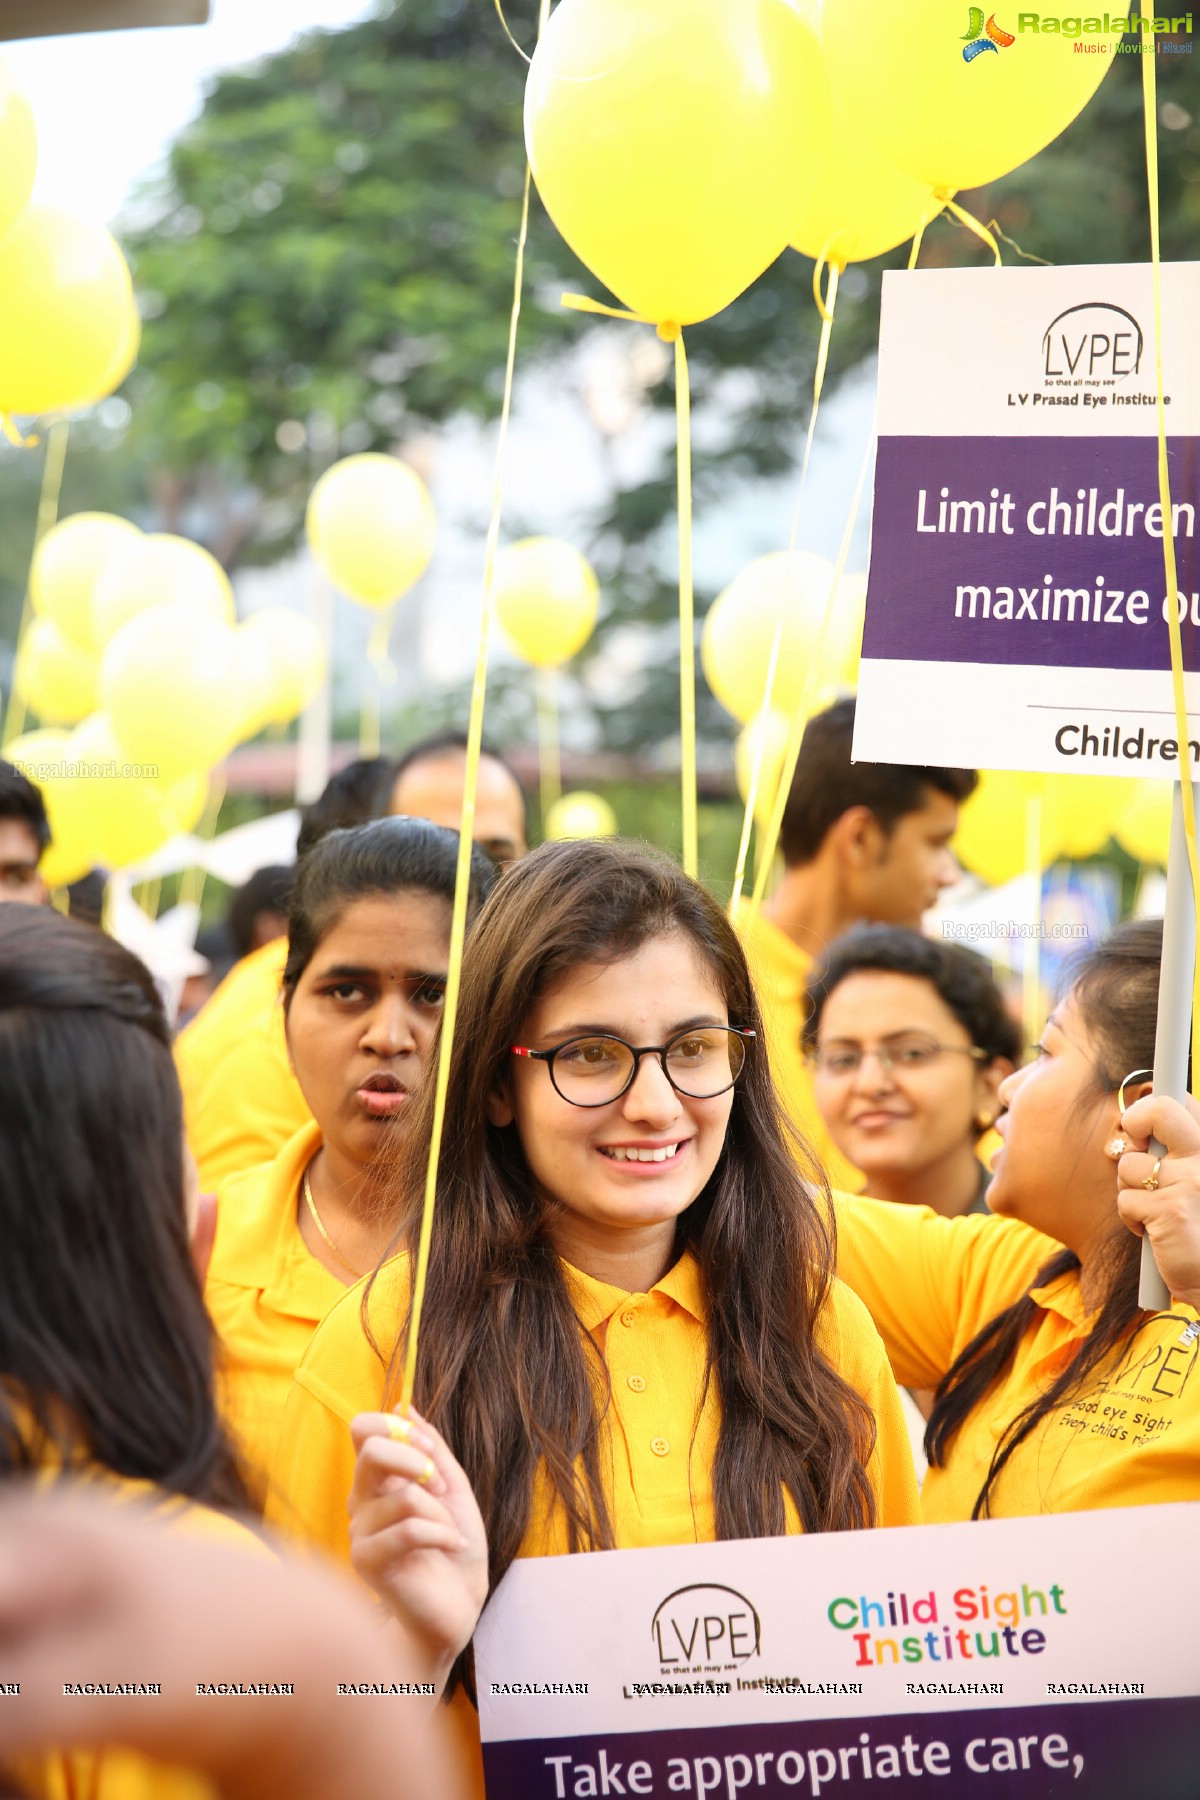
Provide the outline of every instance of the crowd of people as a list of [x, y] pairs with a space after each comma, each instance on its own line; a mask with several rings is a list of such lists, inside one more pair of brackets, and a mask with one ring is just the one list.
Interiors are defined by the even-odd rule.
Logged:
[[[1030, 1059], [988, 962], [921, 929], [922, 917], [957, 875], [951, 842], [972, 773], [851, 763], [852, 701], [811, 721], [782, 823], [783, 875], [770, 901], [736, 921], [664, 855], [621, 839], [529, 845], [524, 794], [502, 755], [481, 758], [468, 919], [412, 1406], [400, 1398], [435, 1101], [433, 1077], [447, 976], [466, 745], [454, 734], [349, 767], [304, 814], [296, 861], [243, 906], [236, 961], [196, 1016], [173, 1038], [151, 975], [94, 923], [59, 915], [37, 869], [49, 831], [37, 787], [0, 764], [0, 901], [0, 952], [0, 1651], [37, 1699], [0, 1712], [0, 1791], [66, 1800], [174, 1800], [220, 1794], [483, 1793], [471, 1639], [488, 1599], [517, 1557], [1127, 1506], [1200, 1497], [1200, 1389], [1146, 1377], [1200, 1330], [1200, 1107], [1150, 1094], [1162, 926], [1128, 923], [1078, 960]], [[65, 1666], [192, 1670], [288, 1668], [315, 1698], [304, 1713], [206, 1707], [189, 1675], [156, 1709], [51, 1703], [35, 1677]], [[413, 1689], [414, 1729], [398, 1739], [384, 1708], [330, 1705], [330, 1669], [364, 1664]], [[1099, 1392], [1136, 1397], [1147, 1427], [1118, 1438], [1075, 1431], [1071, 1416]], [[1146, 1232], [1173, 1299], [1159, 1314], [1138, 1307], [1140, 1235]]]

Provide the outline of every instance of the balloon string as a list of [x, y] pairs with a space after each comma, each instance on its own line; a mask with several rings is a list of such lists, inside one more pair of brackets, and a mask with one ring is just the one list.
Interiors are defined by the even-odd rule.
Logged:
[[824, 648], [837, 594], [848, 559], [875, 442], [874, 429], [867, 444], [839, 549], [814, 649], [806, 670], [801, 696], [794, 715], [769, 824], [761, 839], [752, 902], [756, 908], [762, 902], [782, 824], [783, 815], [794, 777], [808, 715], [809, 697], [823, 660]]
[[539, 744], [539, 782], [543, 837], [549, 812], [561, 794], [561, 777], [556, 675], [555, 669], [539, 668], [535, 670], [535, 683]]
[[[1188, 750], [1189, 736], [1181, 634], [1178, 576], [1171, 505], [1164, 394], [1160, 257], [1159, 187], [1157, 140], [1157, 107], [1154, 45], [1150, 54], [1141, 56], [1153, 289], [1157, 433], [1157, 471], [1161, 513], [1171, 671], [1177, 739], [1180, 749], [1180, 781], [1184, 832], [1198, 924], [1200, 930], [1200, 857], [1198, 851], [1193, 767]], [[1194, 1086], [1200, 1065], [1200, 957], [1194, 975], [1191, 1049]]]
[[494, 0], [495, 10], [505, 34], [512, 46], [527, 64], [531, 64], [532, 58], [524, 50], [515, 38], [507, 22], [500, 0]]
[[[1039, 939], [1036, 928], [1033, 936], [1024, 942], [1022, 964], [1022, 1013], [1026, 1042], [1031, 1045], [1037, 1042], [1042, 1029]], [[1041, 888], [1043, 838], [1043, 799], [1040, 792], [1026, 801], [1025, 867], [1032, 889], [1035, 927], [1040, 926], [1042, 908]]]
[[783, 622], [782, 617], [776, 623], [768, 666], [763, 700], [758, 716], [760, 727], [753, 760], [737, 857], [733, 887], [728, 912], [731, 923], [736, 920], [741, 902], [751, 831], [754, 820], [766, 748], [766, 722], [770, 714]]
[[388, 641], [394, 617], [394, 608], [390, 606], [379, 613], [372, 627], [368, 643], [367, 657], [372, 674], [366, 685], [360, 709], [359, 753], [362, 758], [378, 757], [381, 747], [382, 689], [396, 680], [396, 670], [388, 654]]
[[[42, 539], [57, 521], [69, 431], [69, 421], [60, 418], [49, 427], [36, 516], [32, 557]], [[27, 711], [24, 696], [18, 693], [15, 682], [10, 690], [0, 743], [7, 744], [20, 735], [24, 726]], [[16, 641], [16, 654], [18, 656], [32, 616], [32, 582], [27, 578], [26, 587]], [[37, 443], [36, 438], [26, 442]]]
[[23, 434], [9, 414], [0, 412], [0, 432], [11, 445], [18, 448], [35, 448], [41, 441], [39, 434]]
[[939, 195], [945, 210], [982, 241], [991, 250], [996, 266], [1001, 266], [1003, 261], [999, 244], [990, 229], [948, 195], [944, 196]]
[[[907, 266], [910, 271], [917, 267], [925, 231], [930, 224], [944, 212], [948, 212], [960, 223], [986, 244], [992, 253], [996, 266], [1002, 266], [1002, 256], [996, 235], [1011, 243], [993, 224], [985, 225], [953, 199], [950, 194], [934, 190], [933, 196], [937, 209], [925, 214], [913, 238]], [[1042, 259], [1028, 256], [1027, 260], [1042, 261]], [[1015, 244], [1020, 255], [1025, 256]]]
[[797, 542], [803, 498], [827, 365], [829, 346], [833, 326], [839, 275], [839, 264], [828, 263], [827, 298], [821, 301], [819, 279], [824, 258], [818, 260], [814, 273], [814, 292], [822, 320], [814, 377], [813, 400], [803, 454], [798, 488], [789, 537], [789, 549], [794, 550]]
[[[501, 521], [518, 328], [521, 306], [530, 205], [531, 171], [527, 160], [517, 243], [503, 394], [494, 467], [491, 513], [485, 540], [478, 641], [470, 707], [466, 760], [446, 990], [441, 1021], [433, 1121], [399, 1404], [406, 1409], [413, 1399], [421, 1317], [431, 1246], [436, 1193], [461, 980], [461, 971], [470, 891], [475, 812], [489, 653], [490, 600]], [[540, 0], [538, 34], [544, 30], [550, 0]]]
[[[218, 818], [226, 793], [226, 781], [223, 773], [214, 773], [202, 817], [198, 825], [196, 834], [202, 842], [209, 843], [215, 834]], [[198, 909], [201, 904], [208, 871], [202, 862], [195, 862], [187, 869], [181, 881], [178, 901], [179, 905], [194, 904]]]
[[682, 331], [676, 321], [658, 320], [578, 294], [563, 293], [560, 304], [571, 309], [654, 326], [660, 339], [674, 344], [677, 437], [677, 500], [679, 555], [681, 801], [683, 868], [688, 875], [698, 877], [698, 828], [697, 813], [694, 602], [692, 566], [692, 515], [689, 375]]
[[674, 339], [677, 434], [677, 475], [679, 566], [680, 653], [681, 806], [683, 867], [687, 875], [698, 878], [694, 594], [693, 590], [690, 401], [688, 369], [682, 331]]

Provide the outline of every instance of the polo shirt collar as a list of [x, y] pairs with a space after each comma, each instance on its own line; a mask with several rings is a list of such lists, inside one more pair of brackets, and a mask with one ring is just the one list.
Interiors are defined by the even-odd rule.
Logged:
[[[585, 1330], [591, 1332], [618, 1312], [631, 1299], [629, 1291], [589, 1276], [563, 1260], [562, 1264], [574, 1308]], [[649, 1292], [661, 1295], [680, 1307], [699, 1323], [706, 1323], [706, 1313], [700, 1267], [691, 1250], [685, 1252]]]

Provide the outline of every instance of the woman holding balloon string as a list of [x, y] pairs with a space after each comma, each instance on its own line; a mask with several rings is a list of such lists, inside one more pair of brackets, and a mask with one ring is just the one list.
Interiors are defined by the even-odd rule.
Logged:
[[1191, 1303], [1148, 1314], [1138, 1304], [1140, 1247], [1118, 1211], [1118, 1174], [1144, 1177], [1149, 1164], [1126, 1124], [1125, 1109], [1142, 1135], [1158, 1121], [1145, 1104], [1154, 1047], [1162, 938], [1161, 921], [1138, 921], [1121, 927], [1077, 962], [1070, 988], [1049, 1017], [1034, 1062], [1001, 1082], [1000, 1148], [987, 1198], [992, 1216], [940, 1217], [929, 1209], [837, 1194], [838, 1270], [866, 1303], [884, 1339], [897, 1380], [914, 1387], [937, 1387], [925, 1440], [930, 1466], [921, 1494], [924, 1517], [937, 1521], [1147, 1504], [1200, 1498], [1200, 1386], [1190, 1379], [1200, 1352], [1200, 1322]]
[[[287, 1141], [272, 1161], [228, 1179], [219, 1188], [216, 1236], [205, 1295], [223, 1345], [222, 1405], [253, 1478], [264, 1486], [291, 1378], [319, 1321], [345, 1290], [379, 1262], [393, 1231], [394, 1207], [373, 1178], [381, 1147], [403, 1141], [421, 1090], [444, 995], [458, 848], [457, 835], [422, 819], [390, 818], [324, 836], [300, 862], [292, 898], [283, 988], [287, 1052], [312, 1118]], [[472, 907], [486, 897], [496, 876], [490, 861], [476, 849], [471, 856]]]
[[[619, 842], [544, 845], [503, 877], [465, 949], [415, 1390], [425, 1421], [386, 1414], [398, 1396], [421, 1183], [432, 1121], [429, 1091], [395, 1168], [396, 1187], [409, 1198], [395, 1257], [331, 1311], [295, 1376], [276, 1456], [267, 1516], [354, 1563], [384, 1594], [420, 1545], [460, 1604], [452, 1631], [429, 1595], [429, 1650], [451, 1668], [488, 1590], [517, 1556], [912, 1522], [916, 1515], [915, 1484], [898, 1401], [882, 1350], [862, 1310], [830, 1275], [831, 1245], [821, 1212], [793, 1163], [762, 1048], [760, 1016], [739, 943], [717, 905], [669, 861]], [[479, 1532], [471, 1488], [487, 1525]]]

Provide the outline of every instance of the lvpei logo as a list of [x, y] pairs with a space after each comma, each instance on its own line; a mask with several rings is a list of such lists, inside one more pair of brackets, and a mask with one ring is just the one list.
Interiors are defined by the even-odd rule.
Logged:
[[994, 52], [1011, 47], [1015, 41], [1015, 36], [996, 24], [994, 13], [986, 18], [981, 6], [971, 6], [969, 10], [968, 31], [964, 36], [963, 59], [968, 65], [984, 52]]
[[710, 1673], [735, 1667], [761, 1652], [761, 1623], [756, 1608], [742, 1593], [719, 1584], [698, 1584], [674, 1591], [659, 1604], [650, 1626], [662, 1672]]

